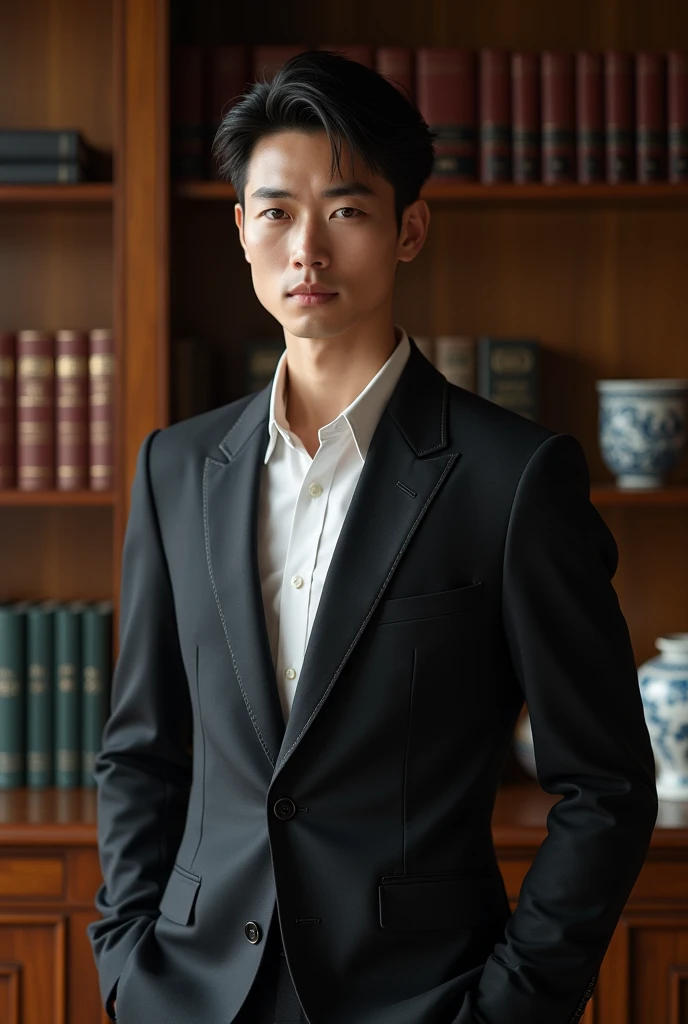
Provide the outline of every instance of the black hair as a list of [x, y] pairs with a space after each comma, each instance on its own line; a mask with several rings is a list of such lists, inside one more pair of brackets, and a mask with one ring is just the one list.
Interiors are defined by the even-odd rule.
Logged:
[[225, 115], [215, 137], [212, 149], [221, 178], [232, 182], [243, 210], [249, 161], [254, 147], [261, 138], [287, 130], [311, 134], [324, 130], [330, 141], [333, 157], [331, 176], [336, 166], [341, 175], [340, 155], [343, 142], [348, 144], [352, 160], [355, 154], [360, 155], [370, 170], [386, 179], [394, 189], [397, 232], [401, 229], [402, 214], [405, 207], [419, 198], [422, 186], [432, 171], [436, 132], [430, 128], [411, 99], [387, 78], [376, 71], [335, 51], [309, 50], [295, 55], [284, 62], [270, 81], [260, 80], [252, 83]]

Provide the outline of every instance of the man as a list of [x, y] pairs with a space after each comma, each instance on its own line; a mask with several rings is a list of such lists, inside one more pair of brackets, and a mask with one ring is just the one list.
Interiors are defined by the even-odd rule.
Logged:
[[[120, 645], [109, 715], [97, 764], [100, 854], [104, 880], [95, 900], [103, 919], [89, 926], [106, 1009], [123, 1024], [288, 1024], [566, 1024], [580, 1020], [611, 936], [647, 853], [657, 811], [654, 765], [628, 631], [612, 583], [619, 556], [615, 540], [589, 499], [588, 468], [581, 444], [445, 381], [392, 316], [396, 264], [414, 260], [427, 237], [430, 209], [418, 194], [432, 167], [432, 132], [403, 93], [373, 71], [334, 53], [313, 51], [290, 59], [271, 82], [255, 84], [225, 117], [214, 150], [237, 191], [236, 223], [258, 300], [283, 326], [286, 347], [269, 387], [147, 436], [140, 447], [123, 555]], [[511, 912], [492, 842], [490, 812], [523, 699], [529, 707], [540, 784], [562, 798], [548, 814], [549, 833], [523, 883], [517, 908]]]

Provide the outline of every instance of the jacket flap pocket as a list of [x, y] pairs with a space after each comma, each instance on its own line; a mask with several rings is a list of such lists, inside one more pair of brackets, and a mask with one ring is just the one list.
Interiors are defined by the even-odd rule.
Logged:
[[187, 925], [190, 921], [201, 879], [200, 877], [179, 868], [176, 864], [170, 875], [159, 905], [160, 912], [168, 919], [182, 925]]
[[474, 877], [463, 875], [422, 875], [391, 876], [384, 878], [379, 886], [379, 919], [382, 928], [408, 930], [412, 929], [469, 928], [493, 915], [496, 908], [502, 905], [501, 880], [492, 875], [483, 877]]
[[476, 581], [471, 584], [446, 591], [383, 600], [380, 604], [377, 622], [383, 623], [445, 615], [461, 611], [475, 605], [482, 596], [484, 585], [483, 581]]

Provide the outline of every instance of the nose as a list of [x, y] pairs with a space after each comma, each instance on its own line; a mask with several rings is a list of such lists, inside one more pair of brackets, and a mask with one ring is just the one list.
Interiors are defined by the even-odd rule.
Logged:
[[291, 266], [295, 269], [307, 267], [316, 267], [320, 268], [329, 266], [330, 259], [326, 246], [314, 218], [306, 221], [295, 234], [291, 258]]

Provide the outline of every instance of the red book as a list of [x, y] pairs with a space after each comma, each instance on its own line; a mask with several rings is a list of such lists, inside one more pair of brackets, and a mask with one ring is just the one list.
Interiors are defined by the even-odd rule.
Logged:
[[241, 44], [215, 44], [208, 49], [208, 74], [206, 100], [206, 121], [207, 147], [210, 177], [216, 180], [220, 178], [219, 169], [211, 154], [213, 141], [224, 116], [240, 98], [250, 81], [249, 52], [248, 46]]
[[669, 52], [667, 56], [668, 69], [668, 173], [670, 182], [688, 181], [688, 51], [674, 51]]
[[277, 70], [291, 57], [308, 49], [310, 47], [297, 45], [260, 45], [252, 47], [253, 80], [269, 82], [274, 76]]
[[511, 56], [508, 51], [483, 48], [479, 56], [479, 112], [480, 134], [480, 178], [483, 183], [506, 182], [512, 180], [511, 111]]
[[174, 44], [171, 50], [170, 125], [171, 137], [171, 176], [181, 180], [197, 180], [203, 178], [205, 172], [203, 128], [203, 50], [199, 44]]
[[605, 180], [604, 111], [604, 68], [602, 54], [584, 51], [579, 51], [576, 55], [576, 102], [577, 162], [578, 180], [581, 184]]
[[55, 418], [56, 440], [56, 473], [57, 489], [63, 491], [82, 490], [88, 488], [88, 335], [85, 331], [62, 329], [55, 333]]
[[51, 489], [55, 487], [55, 448], [54, 425], [55, 400], [54, 357], [54, 335], [50, 332], [39, 330], [20, 330], [17, 335], [17, 481], [19, 490], [31, 491]]
[[436, 47], [425, 47], [417, 49], [417, 105], [427, 124], [439, 133], [434, 143], [435, 157], [431, 178], [455, 178], [459, 180], [477, 180], [477, 68], [475, 52], [467, 49]]
[[547, 184], [576, 181], [575, 138], [575, 67], [572, 53], [561, 51], [544, 51], [541, 56], [542, 120], [542, 165], [543, 181]]
[[354, 44], [350, 45], [333, 44], [329, 45], [325, 44], [319, 44], [316, 49], [338, 52], [352, 60], [365, 65], [370, 68], [374, 68], [375, 59], [374, 56], [374, 48], [371, 46]]
[[638, 52], [636, 56], [636, 95], [637, 99], [636, 146], [637, 174], [638, 181], [643, 182], [666, 180], [666, 62], [663, 53], [647, 52]]
[[511, 57], [512, 99], [513, 180], [518, 183], [523, 183], [539, 181], [541, 176], [541, 128], [540, 57], [538, 53], [528, 52], [513, 52]]
[[89, 333], [89, 477], [91, 490], [111, 490], [114, 485], [114, 459], [115, 357], [113, 331], [107, 328], [94, 328]]
[[16, 334], [12, 331], [0, 330], [0, 490], [16, 488], [16, 447], [15, 427], [16, 405], [15, 397], [16, 381]]
[[631, 53], [609, 50], [605, 54], [605, 112], [606, 173], [608, 181], [614, 183], [635, 180], [635, 132], [634, 59]]
[[415, 82], [414, 52], [412, 48], [399, 46], [378, 47], [375, 52], [375, 69], [385, 77], [414, 103], [416, 95]]

